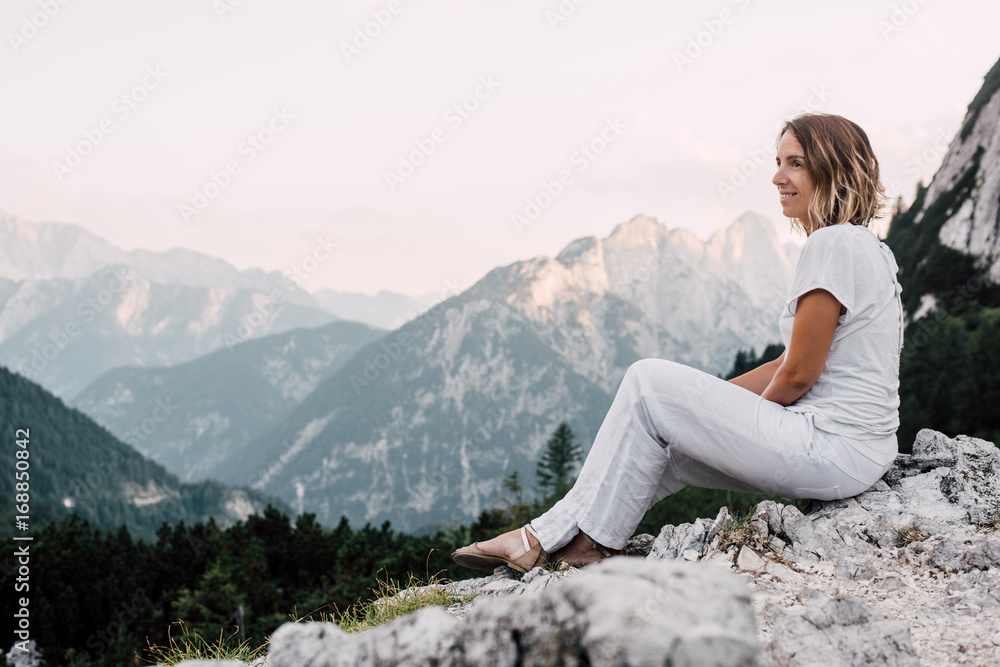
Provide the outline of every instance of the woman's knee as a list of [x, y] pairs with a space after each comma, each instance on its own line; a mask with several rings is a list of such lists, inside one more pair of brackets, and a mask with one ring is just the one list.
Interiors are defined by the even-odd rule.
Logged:
[[676, 365], [675, 362], [657, 358], [644, 358], [632, 363], [626, 371], [622, 382], [643, 383], [653, 377], [660, 376], [670, 372], [670, 368]]
[[635, 394], [643, 394], [651, 391], [662, 397], [676, 396], [680, 398], [689, 398], [693, 395], [702, 394], [710, 388], [715, 377], [688, 366], [665, 359], [647, 358], [635, 362], [628, 368], [622, 383]]

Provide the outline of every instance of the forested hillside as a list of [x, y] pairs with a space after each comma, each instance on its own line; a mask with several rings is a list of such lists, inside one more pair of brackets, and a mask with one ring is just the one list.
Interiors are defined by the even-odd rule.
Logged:
[[[16, 433], [22, 428], [28, 435], [30, 528], [40, 527], [50, 520], [75, 514], [109, 530], [125, 525], [134, 535], [152, 537], [163, 522], [169, 523], [202, 521], [214, 516], [227, 525], [265, 507], [270, 500], [258, 491], [236, 489], [217, 482], [184, 484], [158, 464], [148, 460], [79, 411], [68, 407], [59, 399], [25, 378], [0, 366], [0, 418], [6, 450], [13, 462], [15, 438], [24, 439]], [[0, 535], [6, 536], [15, 531], [13, 502], [6, 502], [0, 511]], [[14, 497], [14, 477], [12, 473], [0, 476], [0, 496], [10, 499]], [[270, 501], [285, 509], [280, 501]]]

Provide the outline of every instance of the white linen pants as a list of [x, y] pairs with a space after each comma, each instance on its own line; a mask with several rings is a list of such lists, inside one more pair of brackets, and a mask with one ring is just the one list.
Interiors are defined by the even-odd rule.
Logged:
[[[690, 484], [701, 487], [770, 494], [791, 498], [840, 499], [858, 494], [872, 486], [891, 465], [872, 460], [851, 447], [851, 439], [814, 428], [812, 414], [796, 412], [710, 374], [663, 359], [644, 359], [630, 366], [571, 491], [548, 511], [531, 522], [544, 549], [551, 554], [569, 542], [580, 529], [603, 546], [621, 550], [649, 508], [656, 502]], [[884, 451], [897, 448], [895, 434], [883, 441], [865, 441]]]

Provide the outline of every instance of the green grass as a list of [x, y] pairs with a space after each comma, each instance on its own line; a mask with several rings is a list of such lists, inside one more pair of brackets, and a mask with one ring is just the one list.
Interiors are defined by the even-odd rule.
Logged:
[[[303, 617], [291, 617], [292, 622], [311, 620], [333, 623], [348, 632], [360, 632], [405, 615], [427, 606], [450, 606], [454, 604], [471, 602], [477, 594], [456, 595], [443, 588], [449, 582], [434, 575], [425, 582], [410, 574], [405, 584], [389, 579], [376, 578], [375, 599], [371, 601], [360, 601], [342, 612], [336, 609], [331, 612], [317, 610]], [[180, 638], [169, 634], [167, 646], [149, 645], [147, 652], [151, 659], [149, 664], [174, 665], [187, 659], [226, 660], [241, 660], [248, 663], [267, 654], [267, 642], [262, 646], [254, 648], [247, 642], [241, 642], [233, 635], [226, 638], [221, 632], [218, 640], [211, 642], [189, 630], [182, 620], [174, 624], [180, 627]]]
[[736, 512], [730, 515], [729, 519], [721, 528], [717, 535], [718, 547], [721, 551], [727, 551], [731, 548], [737, 548], [741, 546], [761, 547], [763, 541], [750, 524], [757, 508], [753, 508], [746, 513]]
[[778, 552], [770, 541], [755, 530], [751, 523], [757, 514], [757, 507], [755, 506], [744, 512], [734, 512], [720, 530], [716, 537], [718, 548], [725, 553], [732, 550], [734, 559], [738, 556], [741, 547], [746, 546], [762, 557], [767, 557], [783, 564], [788, 564], [788, 560]]
[[180, 636], [175, 638], [171, 631], [168, 635], [168, 642], [167, 646], [148, 645], [147, 652], [150, 658], [150, 664], [163, 665], [173, 665], [188, 659], [219, 660], [240, 660], [248, 663], [267, 654], [267, 643], [257, 648], [251, 647], [248, 641], [239, 641], [236, 637], [236, 632], [228, 637], [224, 636], [221, 630], [218, 639], [214, 641], [207, 640], [197, 633], [192, 633], [183, 621], [178, 621], [170, 626], [179, 626]]
[[440, 606], [447, 607], [457, 603], [469, 603], [477, 594], [458, 595], [443, 588], [449, 582], [434, 575], [424, 582], [410, 574], [407, 582], [403, 584], [388, 578], [376, 580], [376, 588], [371, 590], [377, 595], [374, 601], [360, 601], [343, 612], [334, 609], [333, 613], [319, 612], [319, 620], [334, 623], [347, 632], [360, 632], [428, 606]]

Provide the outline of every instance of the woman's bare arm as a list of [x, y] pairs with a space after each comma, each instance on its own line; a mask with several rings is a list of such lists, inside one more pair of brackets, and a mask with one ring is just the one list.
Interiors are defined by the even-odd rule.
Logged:
[[794, 318], [791, 340], [782, 361], [761, 396], [766, 399], [786, 406], [793, 403], [811, 388], [823, 370], [832, 343], [842, 306], [830, 292], [822, 289], [815, 289], [799, 297]]
[[756, 368], [728, 381], [742, 387], [760, 396], [770, 383], [774, 375], [786, 356], [784, 351], [778, 358], [760, 365]]

